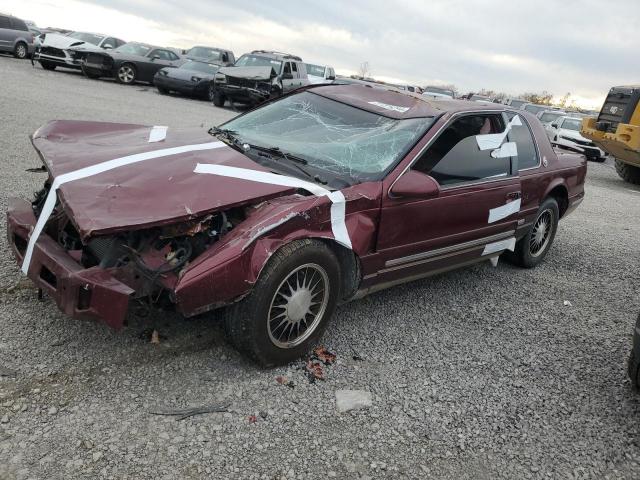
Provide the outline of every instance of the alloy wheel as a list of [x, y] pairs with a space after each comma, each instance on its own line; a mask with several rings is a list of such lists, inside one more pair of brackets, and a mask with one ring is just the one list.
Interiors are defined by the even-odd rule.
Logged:
[[22, 44], [19, 44], [16, 49], [16, 53], [18, 58], [22, 59], [26, 57], [27, 55], [27, 51], [26, 47]]
[[268, 313], [267, 322], [267, 329], [270, 339], [274, 345], [280, 348], [292, 348], [302, 343], [312, 335], [319, 325], [327, 307], [329, 299], [329, 282], [328, 275], [323, 267], [317, 264], [310, 263], [301, 266], [292, 271], [279, 285], [272, 299]]
[[529, 249], [531, 256], [536, 257], [542, 254], [545, 250], [549, 242], [549, 241], [553, 227], [553, 213], [549, 208], [541, 212], [534, 223], [530, 237], [529, 244]]
[[120, 80], [124, 83], [132, 83], [135, 77], [135, 74], [132, 68], [132, 67], [126, 65], [119, 68], [118, 72], [118, 76]]

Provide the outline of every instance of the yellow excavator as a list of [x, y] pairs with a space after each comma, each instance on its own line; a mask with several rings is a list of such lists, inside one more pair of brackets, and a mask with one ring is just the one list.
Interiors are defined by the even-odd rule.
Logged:
[[603, 106], [597, 118], [591, 117], [583, 119], [581, 132], [582, 136], [591, 139], [595, 144], [615, 158], [615, 167], [618, 174], [621, 178], [630, 183], [640, 185], [640, 85], [635, 86], [620, 86], [611, 88], [606, 98]]

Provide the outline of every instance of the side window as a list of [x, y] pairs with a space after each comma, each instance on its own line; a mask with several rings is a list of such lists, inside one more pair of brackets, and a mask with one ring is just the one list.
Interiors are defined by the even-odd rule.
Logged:
[[[518, 168], [521, 170], [539, 166], [538, 157], [532, 134], [524, 118], [520, 115], [520, 119], [523, 125], [513, 125], [508, 135], [508, 140], [516, 143], [517, 149]], [[507, 115], [509, 122], [516, 115], [508, 111]]]
[[416, 163], [413, 168], [431, 176], [442, 186], [454, 185], [491, 178], [506, 177], [510, 175], [511, 167], [510, 157], [496, 157], [492, 155], [493, 149], [480, 150], [476, 136], [481, 135], [494, 134], [504, 132], [505, 127], [503, 117], [498, 114], [482, 114], [465, 116], [456, 120], [444, 130]]
[[154, 56], [158, 56], [162, 60], [172, 60], [171, 55], [172, 52], [170, 52], [166, 50], [156, 50], [150, 55], [153, 59]]
[[28, 27], [26, 25], [22, 20], [15, 18], [11, 18], [12, 28], [15, 30], [28, 31]]
[[174, 61], [179, 59], [178, 54], [177, 56], [174, 52], [168, 51], [167, 52], [169, 56], [169, 60]]
[[291, 66], [290, 62], [286, 62], [284, 66], [284, 68], [283, 73], [286, 74], [288, 73], [291, 74]]
[[115, 38], [111, 37], [110, 37], [106, 39], [105, 40], [102, 45], [104, 49], [105, 47], [109, 48], [117, 48], [118, 46], [117, 40]]
[[1, 15], [0, 16], [0, 28], [12, 29], [11, 24], [9, 17], [8, 17]]
[[292, 69], [294, 73], [297, 73], [298, 72], [297, 65], [295, 62], [292, 62]]

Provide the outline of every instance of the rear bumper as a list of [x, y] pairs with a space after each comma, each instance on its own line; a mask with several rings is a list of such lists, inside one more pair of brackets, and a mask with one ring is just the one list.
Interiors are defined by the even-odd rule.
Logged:
[[[27, 275], [37, 287], [48, 293], [64, 313], [79, 319], [99, 319], [115, 329], [122, 328], [127, 314], [130, 296], [134, 293], [133, 289], [115, 278], [109, 270], [97, 267], [85, 268], [81, 265], [53, 239], [43, 233], [36, 243]], [[36, 222], [30, 203], [19, 199], [11, 199], [7, 213], [7, 232], [8, 242], [18, 262], [22, 263], [29, 236]]]

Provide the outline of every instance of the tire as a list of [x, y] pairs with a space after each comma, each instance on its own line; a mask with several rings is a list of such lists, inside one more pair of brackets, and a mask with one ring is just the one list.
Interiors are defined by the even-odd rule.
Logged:
[[14, 57], [20, 59], [26, 59], [28, 56], [28, 49], [27, 45], [23, 42], [18, 42], [15, 47], [14, 50]]
[[224, 105], [226, 101], [226, 96], [220, 92], [216, 90], [213, 94], [213, 104], [217, 107], [224, 107]]
[[213, 103], [214, 102], [215, 92], [216, 94], [215, 84], [212, 82], [211, 82], [208, 87], [207, 92], [207, 97], [209, 101]]
[[44, 61], [40, 61], [40, 63], [43, 69], [47, 70], [52, 71], [56, 69], [56, 65], [52, 63]]
[[[556, 201], [553, 197], [548, 197], [542, 202], [537, 213], [536, 218], [525, 236], [517, 242], [514, 252], [509, 252], [505, 255], [506, 259], [519, 266], [526, 268], [533, 268], [543, 261], [552, 245], [557, 229], [559, 217], [559, 209]], [[540, 228], [543, 221], [547, 224], [546, 232], [546, 236], [536, 239], [535, 235], [541, 232]]]
[[640, 390], [640, 365], [639, 361], [635, 357], [633, 349], [629, 357], [628, 366], [628, 375], [631, 382], [632, 386], [635, 390]]
[[100, 78], [101, 74], [89, 68], [87, 68], [83, 65], [81, 68], [82, 71], [85, 76], [90, 79], [96, 79]]
[[[335, 254], [323, 242], [307, 239], [292, 242], [279, 249], [271, 258], [263, 270], [251, 293], [241, 301], [227, 308], [225, 315], [225, 328], [230, 342], [239, 350], [261, 365], [267, 367], [289, 363], [306, 354], [318, 341], [325, 329], [340, 297], [340, 266]], [[308, 323], [308, 328], [301, 332], [302, 322]], [[314, 299], [322, 299], [314, 304], [308, 304]], [[296, 335], [292, 335], [295, 327], [297, 325]], [[288, 301], [295, 297], [297, 301]]]
[[169, 90], [166, 90], [168, 89], [162, 87], [156, 86], [158, 90], [159, 93], [163, 95], [169, 94]]
[[615, 161], [615, 165], [616, 171], [621, 178], [627, 182], [636, 185], [640, 185], [640, 167], [638, 167], [624, 163], [616, 158]]
[[115, 77], [119, 83], [129, 85], [134, 83], [136, 79], [137, 74], [136, 69], [134, 65], [129, 63], [124, 63], [116, 70]]

